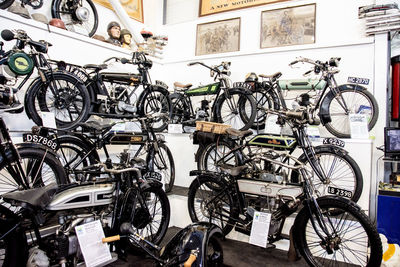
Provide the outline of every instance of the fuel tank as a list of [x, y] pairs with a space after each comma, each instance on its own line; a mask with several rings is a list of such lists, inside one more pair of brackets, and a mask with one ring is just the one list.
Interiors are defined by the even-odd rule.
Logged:
[[58, 193], [54, 196], [49, 204], [46, 209], [54, 211], [59, 210], [72, 209], [90, 207], [94, 206], [107, 205], [112, 203], [113, 197], [113, 193], [115, 189], [115, 184], [111, 183], [101, 183], [97, 184], [79, 185], [74, 187], [66, 189]]
[[255, 136], [250, 140], [248, 142], [249, 145], [262, 146], [264, 147], [275, 148], [279, 150], [288, 150], [294, 147], [296, 143], [296, 139], [292, 137], [285, 136], [281, 136], [267, 135], [260, 134]]
[[278, 195], [283, 196], [289, 196], [295, 198], [300, 195], [301, 195], [303, 191], [301, 186], [279, 184], [277, 183], [267, 182], [251, 179], [238, 179], [237, 182], [239, 187], [239, 191], [245, 193], [256, 195], [260, 195], [264, 196], [275, 197]]

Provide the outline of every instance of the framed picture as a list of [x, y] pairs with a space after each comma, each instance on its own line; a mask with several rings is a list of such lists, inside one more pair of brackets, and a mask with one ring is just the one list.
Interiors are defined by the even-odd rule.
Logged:
[[196, 47], [196, 56], [210, 54], [223, 53], [228, 52], [239, 51], [240, 47], [240, 18], [234, 18], [232, 19], [224, 20], [201, 24], [197, 24]]
[[[143, 15], [143, 0], [119, 0], [122, 6], [130, 17], [138, 21], [143, 23], [144, 22]], [[113, 10], [112, 6], [109, 2], [108, 0], [93, 0], [93, 2], [94, 2], [101, 5], [105, 7]]]
[[243, 1], [221, 0], [200, 0], [199, 15], [200, 16], [204, 16], [213, 14], [223, 12], [240, 9], [245, 8], [262, 5], [279, 2], [287, 1], [289, 0], [261, 0]]
[[273, 10], [263, 11], [261, 15], [261, 48], [266, 48], [284, 46], [307, 44], [315, 43], [315, 15], [316, 5], [314, 4], [292, 7]]

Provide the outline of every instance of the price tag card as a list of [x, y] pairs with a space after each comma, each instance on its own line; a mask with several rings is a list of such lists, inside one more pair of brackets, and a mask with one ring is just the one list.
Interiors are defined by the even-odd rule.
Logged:
[[272, 134], [281, 134], [281, 131], [282, 127], [276, 123], [278, 118], [278, 116], [274, 114], [275, 115], [268, 115], [266, 120], [265, 127], [265, 133]]
[[42, 117], [42, 122], [44, 127], [53, 128], [57, 128], [56, 123], [55, 117], [54, 113], [50, 112], [43, 112], [41, 113]]
[[318, 126], [308, 126], [306, 130], [307, 131], [307, 135], [312, 139], [320, 138], [320, 132]]
[[368, 127], [368, 123], [366, 114], [350, 114], [349, 117], [350, 128], [351, 138], [360, 139], [368, 139], [369, 137]]
[[103, 229], [99, 220], [76, 226], [75, 230], [84, 259], [87, 267], [97, 266], [108, 261], [112, 259], [112, 257], [108, 246], [106, 243], [102, 243], [102, 238], [105, 237]]
[[254, 214], [250, 236], [249, 243], [255, 245], [265, 248], [266, 248], [268, 240], [268, 235], [271, 219], [271, 214], [262, 212], [255, 211]]
[[182, 133], [183, 131], [183, 129], [182, 124], [169, 124], [168, 127], [168, 133]]

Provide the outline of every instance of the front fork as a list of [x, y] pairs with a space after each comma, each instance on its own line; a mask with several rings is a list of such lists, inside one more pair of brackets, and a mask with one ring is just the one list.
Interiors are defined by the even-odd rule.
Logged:
[[328, 79], [329, 83], [330, 83], [329, 86], [334, 93], [334, 97], [339, 104], [344, 110], [347, 116], [350, 112], [349, 109], [342, 95], [340, 90], [338, 89], [338, 85], [334, 77], [333, 76]]

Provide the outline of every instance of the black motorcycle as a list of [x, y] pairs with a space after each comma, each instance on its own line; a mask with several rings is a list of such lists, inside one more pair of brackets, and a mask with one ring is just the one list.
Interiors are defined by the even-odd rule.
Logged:
[[[113, 57], [106, 60], [101, 65], [89, 64], [82, 66], [75, 65], [63, 62], [56, 62], [58, 66], [58, 70], [71, 74], [80, 79], [85, 85], [90, 96], [91, 102], [89, 115], [96, 115], [104, 118], [125, 119], [132, 119], [150, 114], [166, 114], [169, 116], [158, 116], [158, 120], [153, 121], [153, 127], [154, 131], [163, 131], [167, 127], [171, 110], [171, 102], [169, 98], [168, 86], [164, 83], [157, 80], [153, 85], [150, 77], [149, 70], [152, 66], [152, 61], [146, 57], [145, 53], [141, 52], [134, 52], [131, 59]], [[109, 66], [105, 63], [118, 62], [137, 66], [138, 73], [122, 72], [124, 73], [109, 72], [105, 71]], [[37, 115], [33, 113], [32, 117], [35, 122], [39, 119]], [[26, 104], [30, 106], [29, 100]]]
[[[8, 109], [12, 106], [18, 103], [13, 94], [18, 91], [25, 85], [36, 69], [38, 75], [27, 88], [25, 96], [25, 107], [27, 116], [32, 119], [37, 125], [42, 125], [42, 112], [50, 112], [54, 114], [57, 127], [61, 129], [67, 129], [76, 127], [76, 124], [88, 117], [90, 101], [89, 95], [83, 83], [73, 75], [59, 70], [53, 70], [45, 56], [51, 44], [45, 41], [34, 41], [22, 30], [18, 30], [14, 32], [7, 30], [3, 30], [0, 35], [5, 41], [16, 40], [15, 46], [10, 51], [4, 51], [2, 43], [0, 49], [0, 65], [7, 74], [0, 74], [0, 89], [3, 95], [3, 99], [8, 96], [9, 103], [1, 108]], [[19, 82], [17, 87], [18, 78], [24, 76], [23, 80]], [[31, 48], [28, 53], [23, 50], [27, 47]], [[17, 111], [23, 111], [22, 108]]]
[[[196, 121], [210, 121], [223, 123], [231, 125], [231, 127], [242, 130], [249, 129], [253, 122], [256, 115], [256, 104], [254, 98], [251, 96], [252, 92], [242, 87], [232, 87], [229, 77], [230, 73], [230, 62], [223, 62], [217, 66], [209, 66], [201, 62], [193, 62], [188, 64], [189, 66], [196, 65], [202, 65], [210, 70], [210, 76], [214, 78], [215, 82], [200, 87], [192, 88], [192, 84], [182, 84], [178, 82], [174, 82], [175, 92], [170, 96], [172, 103], [172, 114], [171, 118], [173, 123], [179, 123], [185, 126], [195, 126]], [[191, 98], [197, 96], [209, 96], [215, 100], [210, 108], [210, 102], [214, 101], [204, 98], [201, 102], [200, 107], [194, 110]]]

